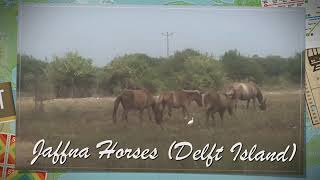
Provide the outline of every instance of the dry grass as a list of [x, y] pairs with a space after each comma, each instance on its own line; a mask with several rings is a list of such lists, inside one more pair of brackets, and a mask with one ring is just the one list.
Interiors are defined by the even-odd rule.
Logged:
[[[58, 99], [45, 102], [45, 112], [40, 114], [33, 113], [33, 102], [31, 98], [22, 98], [21, 103], [21, 118], [17, 125], [24, 128], [18, 129], [17, 161], [19, 167], [28, 167], [32, 154], [32, 146], [26, 146], [22, 148], [23, 143], [34, 143], [42, 138], [46, 139], [48, 145], [56, 146], [60, 140], [66, 141], [70, 139], [74, 147], [90, 147], [92, 155], [89, 160], [78, 159], [69, 161], [63, 167], [68, 166], [98, 168], [129, 168], [186, 169], [216, 171], [222, 172], [230, 170], [243, 170], [235, 173], [247, 173], [251, 170], [262, 170], [254, 173], [266, 173], [262, 171], [293, 171], [286, 174], [301, 174], [303, 165], [302, 159], [303, 149], [302, 139], [303, 133], [303, 116], [300, 111], [300, 106], [305, 107], [300, 102], [301, 93], [297, 91], [288, 92], [272, 92], [266, 93], [269, 102], [267, 111], [254, 110], [251, 105], [248, 111], [242, 105], [232, 117], [226, 114], [223, 128], [217, 113], [216, 118], [217, 122], [215, 128], [210, 121], [208, 126], [205, 122], [203, 110], [194, 104], [188, 109], [194, 113], [195, 124], [191, 127], [186, 126], [187, 121], [183, 120], [181, 110], [174, 110], [172, 119], [165, 118], [164, 130], [149, 120], [145, 111], [143, 125], [139, 124], [138, 114], [134, 112], [129, 113], [129, 123], [122, 122], [120, 116], [122, 109], [118, 112], [118, 122], [115, 126], [112, 122], [113, 98]], [[233, 162], [229, 149], [235, 142], [243, 142], [247, 148], [258, 143], [258, 150], [280, 151], [292, 143], [297, 143], [299, 149], [293, 161], [288, 163], [268, 162], [259, 163], [253, 162]], [[168, 159], [167, 152], [170, 144], [174, 141], [190, 141], [195, 148], [201, 148], [208, 143], [226, 147], [222, 159], [208, 168], [205, 167], [205, 162], [192, 160], [174, 161]], [[156, 161], [146, 160], [133, 160], [97, 159], [98, 154], [95, 148], [96, 143], [107, 139], [111, 139], [119, 142], [118, 148], [123, 147], [134, 148], [138, 147], [145, 148], [158, 148], [159, 156]], [[51, 163], [47, 160], [39, 159], [36, 165], [37, 168], [44, 168]], [[30, 152], [27, 157], [26, 152]]]

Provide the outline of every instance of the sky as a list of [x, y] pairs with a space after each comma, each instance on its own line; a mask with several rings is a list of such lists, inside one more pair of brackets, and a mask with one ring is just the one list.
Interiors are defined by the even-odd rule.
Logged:
[[305, 11], [301, 8], [263, 8], [258, 9], [250, 8], [191, 7], [137, 6], [67, 6], [57, 5], [53, 6], [47, 5], [22, 5], [20, 11], [19, 20], [19, 53], [31, 55], [37, 58], [50, 60], [54, 54], [60, 56], [69, 51], [78, 51], [80, 55], [92, 59], [96, 65], [103, 66], [110, 62], [114, 57], [132, 53], [143, 53], [155, 57], [167, 57], [167, 46], [166, 37], [161, 34], [167, 31], [174, 34], [169, 38], [170, 56], [176, 51], [190, 48], [218, 57], [222, 56], [224, 52], [233, 49], [239, 50], [241, 54], [248, 56], [257, 55], [261, 56], [276, 55], [288, 57], [304, 49], [305, 21]]

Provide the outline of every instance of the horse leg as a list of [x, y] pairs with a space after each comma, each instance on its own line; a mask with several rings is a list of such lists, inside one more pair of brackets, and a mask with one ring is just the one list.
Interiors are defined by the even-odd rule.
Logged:
[[139, 111], [140, 125], [142, 125], [143, 119], [143, 109], [140, 109]]
[[227, 107], [228, 112], [231, 117], [233, 114], [233, 112], [232, 105], [231, 107]]
[[256, 98], [253, 98], [253, 104], [255, 111], [256, 109]]
[[188, 119], [189, 118], [189, 114], [187, 109], [184, 105], [182, 108], [184, 119]]
[[150, 121], [152, 121], [151, 110], [149, 107], [147, 110], [148, 112], [148, 116]]
[[166, 106], [168, 107], [168, 115], [171, 119], [172, 115], [172, 109], [171, 105]]
[[248, 99], [247, 102], [247, 110], [249, 108], [249, 104], [251, 99]]
[[215, 113], [213, 112], [211, 112], [211, 117], [213, 122], [213, 126], [216, 126], [216, 124], [214, 116]]
[[163, 111], [161, 112], [164, 116], [166, 108], [168, 112], [167, 113], [168, 118], [164, 118], [163, 116], [164, 120], [169, 120], [167, 119], [171, 118], [170, 106], [169, 105], [165, 105], [164, 103], [162, 110]]
[[161, 104], [161, 109], [162, 113], [165, 111], [166, 105], [163, 101]]
[[234, 107], [236, 111], [237, 109], [238, 100], [236, 98], [234, 102], [234, 104], [235, 102]]
[[121, 115], [121, 120], [124, 121], [125, 119], [125, 113], [126, 109], [124, 107], [123, 109], [123, 113]]
[[223, 111], [219, 111], [219, 113], [221, 121], [221, 127], [223, 127], [223, 119], [225, 110], [221, 110]]
[[123, 116], [122, 117], [124, 121], [125, 119], [127, 123], [128, 121], [128, 110], [126, 109], [124, 109]]
[[206, 112], [206, 123], [208, 127], [209, 120], [209, 116], [211, 111], [209, 110], [211, 109], [207, 109]]

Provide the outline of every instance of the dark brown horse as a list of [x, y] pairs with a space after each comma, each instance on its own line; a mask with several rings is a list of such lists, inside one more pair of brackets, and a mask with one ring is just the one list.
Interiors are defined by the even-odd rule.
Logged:
[[194, 101], [200, 106], [202, 106], [202, 99], [200, 91], [196, 90], [180, 90], [176, 91], [173, 91], [163, 92], [159, 95], [158, 102], [162, 112], [163, 112], [166, 107], [168, 108], [168, 114], [170, 118], [172, 114], [172, 108], [181, 108], [182, 110], [183, 116], [185, 119], [189, 117], [189, 113], [187, 108], [190, 104], [193, 100]]
[[225, 111], [229, 111], [228, 112], [231, 116], [233, 113], [233, 106], [234, 100], [226, 95], [225, 93], [219, 93], [214, 91], [210, 91], [203, 94], [202, 95], [202, 104], [206, 111], [206, 119], [207, 125], [211, 115], [211, 117], [213, 121], [213, 125], [215, 125], [215, 123], [214, 114], [218, 112], [220, 116], [222, 127], [223, 125], [223, 120]]
[[260, 105], [259, 106], [261, 110], [266, 110], [266, 98], [264, 98], [261, 91], [258, 86], [254, 83], [252, 82], [248, 82], [250, 83], [234, 83], [230, 85], [227, 87], [225, 92], [226, 94], [227, 95], [231, 97], [235, 100], [235, 108], [237, 108], [237, 104], [238, 100], [243, 100], [247, 101], [247, 109], [249, 108], [249, 104], [252, 99], [254, 108], [256, 108], [255, 103], [256, 105], [256, 99], [257, 99]]
[[144, 89], [140, 89], [134, 90], [126, 89], [116, 98], [114, 103], [113, 118], [113, 122], [116, 123], [116, 116], [118, 107], [121, 102], [124, 111], [122, 115], [122, 119], [124, 119], [128, 122], [128, 112], [131, 110], [135, 110], [139, 111], [140, 123], [142, 122], [143, 118], [143, 112], [146, 108], [147, 109], [149, 120], [153, 121], [152, 120], [151, 113], [151, 109], [153, 110], [155, 117], [156, 123], [159, 124], [161, 123], [161, 119], [158, 112], [157, 107], [156, 100], [148, 90]]

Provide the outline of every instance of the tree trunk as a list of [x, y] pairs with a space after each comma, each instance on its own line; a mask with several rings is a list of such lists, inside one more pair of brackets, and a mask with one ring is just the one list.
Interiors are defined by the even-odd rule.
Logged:
[[38, 84], [39, 83], [35, 82], [34, 87], [34, 112], [38, 112], [38, 101], [39, 95]]
[[71, 93], [71, 98], [74, 98], [75, 90], [75, 89], [74, 85], [75, 87], [74, 82], [74, 78], [72, 78], [72, 93], [71, 91], [72, 95]]

